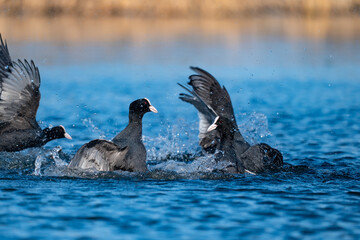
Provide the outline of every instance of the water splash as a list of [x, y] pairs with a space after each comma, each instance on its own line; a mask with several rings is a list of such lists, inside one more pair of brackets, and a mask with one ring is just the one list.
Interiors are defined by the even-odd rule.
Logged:
[[197, 125], [192, 123], [187, 122], [183, 119], [178, 119], [176, 123], [173, 126], [166, 122], [166, 127], [160, 130], [160, 132], [158, 136], [154, 138], [145, 136], [143, 138], [147, 151], [147, 158], [149, 162], [156, 161], [166, 161], [173, 158], [185, 159], [192, 158], [199, 150], [197, 134], [198, 135]]
[[38, 155], [35, 161], [35, 166], [34, 173], [32, 173], [36, 176], [40, 176], [42, 175], [41, 171], [41, 167], [43, 162], [47, 160], [46, 159], [43, 155]]
[[57, 172], [60, 169], [66, 168], [68, 164], [64, 156], [64, 160], [60, 157], [60, 153], [62, 153], [62, 149], [61, 146], [57, 146], [49, 150], [47, 150], [39, 148], [38, 153], [34, 162], [34, 168], [33, 175], [40, 176], [44, 176], [49, 169], [56, 169]]
[[[18, 153], [0, 153], [0, 169], [14, 169], [21, 173], [29, 174], [37, 176], [50, 177], [64, 177], [87, 178], [113, 178], [126, 179], [130, 178], [151, 179], [222, 179], [238, 177], [238, 175], [227, 174], [224, 170], [229, 166], [230, 162], [216, 162], [213, 155], [203, 154], [198, 144], [198, 125], [195, 121], [189, 122], [181, 118], [176, 120], [175, 124], [166, 123], [157, 137], [150, 137], [144, 136], [144, 142], [147, 148], [149, 172], [144, 174], [119, 171], [111, 172], [87, 171], [67, 169], [67, 167], [72, 155], [65, 154], [60, 146], [49, 149], [38, 148], [25, 150]], [[257, 142], [264, 137], [270, 136], [271, 134], [268, 129], [267, 119], [265, 115], [254, 112], [250, 114], [241, 114], [239, 128], [246, 139], [251, 142]], [[310, 172], [310, 174], [332, 175], [337, 170], [332, 165], [325, 171]], [[93, 130], [98, 131], [91, 119], [86, 119], [84, 123]], [[297, 168], [287, 167], [283, 171], [291, 175], [297, 173]], [[352, 172], [342, 171], [345, 177], [353, 176]], [[311, 168], [328, 168], [325, 166], [311, 166]], [[310, 161], [305, 159], [304, 164]]]
[[253, 112], [251, 113], [243, 113], [236, 119], [239, 119], [239, 129], [244, 138], [252, 145], [261, 142], [265, 140], [263, 139], [272, 135], [268, 127], [268, 121], [267, 116], [261, 113]]
[[98, 128], [95, 124], [91, 118], [84, 118], [86, 119], [82, 119], [82, 124], [87, 128], [91, 130], [91, 132], [98, 134], [100, 136], [97, 138], [102, 139], [106, 139], [106, 135], [105, 132]]
[[53, 160], [54, 160], [57, 167], [63, 167], [68, 165], [66, 161], [62, 160], [59, 155], [59, 152], [63, 150], [62, 149], [60, 146], [58, 146], [54, 148], [50, 151], [50, 155]]

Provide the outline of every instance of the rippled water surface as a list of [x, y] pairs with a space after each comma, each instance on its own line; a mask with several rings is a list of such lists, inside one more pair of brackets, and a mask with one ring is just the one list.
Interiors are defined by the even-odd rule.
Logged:
[[[225, 30], [220, 26], [214, 26], [214, 30], [203, 30], [191, 24], [188, 31], [177, 33], [176, 37], [166, 37], [166, 30], [154, 28], [153, 35], [138, 34], [136, 38], [122, 36], [105, 41], [87, 39], [83, 42], [20, 40], [9, 31], [9, 48], [14, 58], [33, 58], [40, 68], [42, 79], [41, 91], [42, 97], [37, 117], [43, 127], [62, 124], [73, 137], [72, 142], [64, 139], [51, 142], [41, 149], [30, 149], [17, 153], [0, 153], [0, 239], [166, 239], [244, 239], [358, 239], [360, 235], [360, 122], [360, 46], [358, 37], [340, 40], [331, 36], [317, 39], [307, 36], [293, 38], [272, 28], [267, 32], [236, 32], [236, 26]], [[225, 175], [215, 170], [221, 168], [206, 157], [199, 155], [197, 132], [198, 121], [195, 109], [177, 98], [181, 90], [176, 83], [185, 83], [190, 72], [189, 65], [202, 67], [212, 73], [229, 90], [240, 129], [250, 143], [265, 142], [277, 148], [283, 153], [286, 164], [282, 170], [258, 175]], [[148, 151], [149, 174], [139, 174], [119, 172], [110, 173], [69, 171], [65, 167], [81, 145], [95, 138], [110, 139], [126, 126], [129, 102], [146, 96], [158, 110], [158, 114], [149, 113], [144, 118], [144, 142]]]

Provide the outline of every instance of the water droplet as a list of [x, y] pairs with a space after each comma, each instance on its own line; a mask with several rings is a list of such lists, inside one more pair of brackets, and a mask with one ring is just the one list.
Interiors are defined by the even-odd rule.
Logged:
[[39, 176], [43, 175], [41, 173], [41, 166], [43, 161], [44, 163], [45, 157], [43, 155], [39, 155], [39, 157], [38, 155], [35, 161], [35, 164], [34, 175]]

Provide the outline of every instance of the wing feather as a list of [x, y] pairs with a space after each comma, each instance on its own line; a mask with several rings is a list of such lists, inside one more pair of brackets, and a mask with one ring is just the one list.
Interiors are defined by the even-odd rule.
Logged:
[[[30, 65], [28, 61], [25, 61], [18, 60], [17, 62], [12, 62], [8, 69], [0, 68], [1, 81], [0, 102], [0, 126], [6, 126], [7, 130], [14, 128], [15, 129], [20, 129], [37, 128], [38, 126], [36, 122], [36, 115], [40, 99], [40, 93], [39, 89], [40, 85], [40, 75], [38, 69], [32, 60]], [[1, 132], [5, 129], [0, 129]]]
[[[188, 84], [192, 86], [192, 90], [180, 84], [180, 86], [191, 94], [187, 94], [181, 93], [179, 97], [183, 101], [191, 103], [197, 108], [199, 117], [199, 132], [200, 144], [204, 149], [216, 146], [218, 144], [219, 136], [219, 132], [215, 130], [207, 132], [208, 127], [212, 124], [216, 116], [220, 116], [228, 119], [233, 123], [233, 127], [237, 129], [237, 125], [229, 93], [224, 86], [222, 87], [216, 79], [209, 72], [197, 67], [189, 67], [197, 73], [189, 77], [190, 81]], [[243, 151], [248, 148], [248, 145], [242, 136], [240, 132], [236, 132], [235, 137], [239, 150]]]
[[219, 83], [211, 74], [204, 70], [200, 68], [196, 67], [189, 67], [198, 74], [189, 76], [190, 81], [189, 83], [193, 88], [194, 91], [202, 100], [204, 102], [213, 109], [216, 115], [226, 118], [232, 121], [235, 127], [237, 126], [232, 104], [231, 99], [225, 87], [221, 87]]
[[[0, 33], [0, 69], [7, 70], [10, 65], [11, 67], [12, 62], [8, 49], [6, 41], [4, 42]], [[1, 73], [0, 76], [1, 77], [2, 77]]]
[[128, 150], [128, 147], [121, 148], [114, 143], [110, 141], [97, 139], [90, 142], [82, 146], [76, 154], [70, 163], [69, 168], [91, 169], [95, 169], [99, 171], [110, 171], [118, 169], [125, 169], [127, 164], [125, 160], [125, 156]]
[[207, 132], [208, 127], [213, 123], [217, 115], [211, 107], [205, 103], [197, 93], [193, 91], [179, 83], [177, 84], [180, 86], [190, 93], [190, 95], [188, 94], [181, 93], [179, 97], [182, 100], [191, 104], [195, 106], [195, 107], [198, 111], [199, 121], [199, 136], [200, 144], [203, 148], [207, 148], [212, 146], [214, 143], [214, 138], [218, 135], [215, 130], [211, 132], [212, 133]]

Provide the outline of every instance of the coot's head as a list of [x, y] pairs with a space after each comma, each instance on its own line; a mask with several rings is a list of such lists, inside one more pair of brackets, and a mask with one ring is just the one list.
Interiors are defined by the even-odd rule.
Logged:
[[136, 100], [130, 104], [129, 111], [132, 113], [137, 113], [141, 115], [142, 115], [148, 112], [152, 112], [156, 113], [158, 112], [154, 106], [152, 106], [149, 100], [150, 99], [144, 98], [142, 99], [140, 99]]
[[233, 122], [230, 120], [226, 118], [219, 116], [217, 116], [212, 124], [208, 127], [207, 132], [208, 132], [212, 131], [216, 129], [220, 134], [222, 136], [234, 136], [234, 134], [236, 130], [233, 125]]
[[51, 128], [47, 128], [43, 130], [45, 134], [45, 138], [48, 140], [58, 139], [62, 138], [66, 138], [71, 140], [72, 138], [66, 131], [64, 127], [62, 125]]

